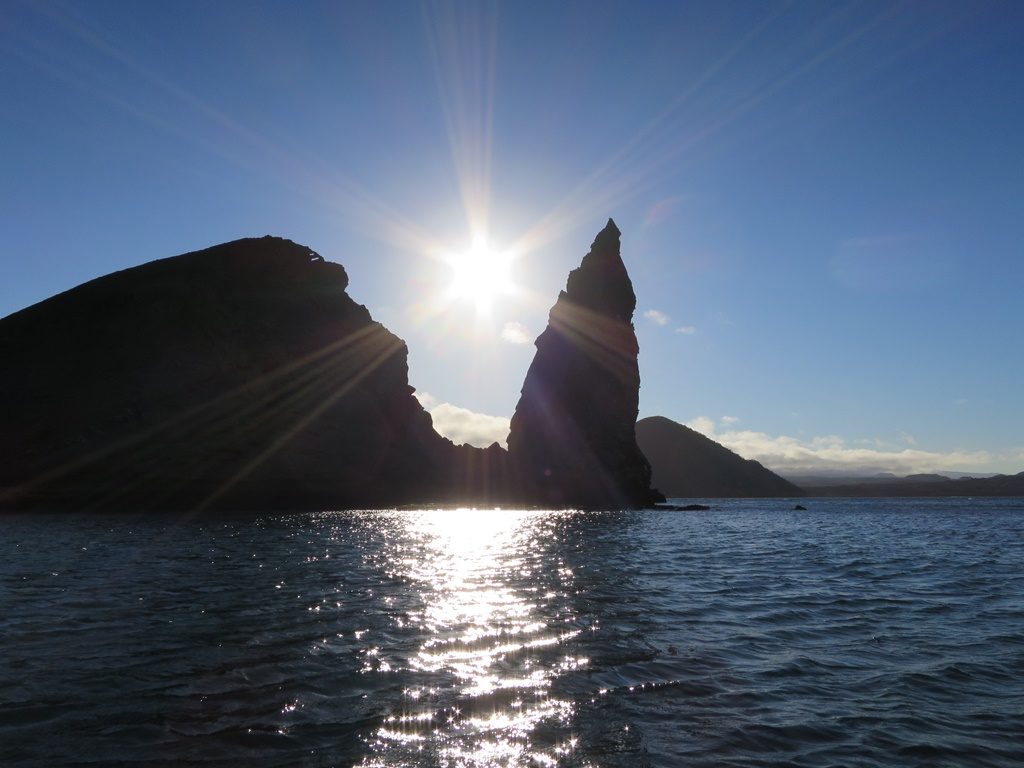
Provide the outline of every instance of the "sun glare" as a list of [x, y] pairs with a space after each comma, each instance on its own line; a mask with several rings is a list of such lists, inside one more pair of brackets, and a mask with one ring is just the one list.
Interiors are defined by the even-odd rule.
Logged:
[[446, 260], [452, 271], [452, 280], [449, 290], [449, 298], [473, 302], [479, 312], [488, 312], [498, 296], [515, 292], [511, 276], [512, 252], [493, 249], [485, 237], [479, 235], [474, 237], [472, 247], [463, 253], [449, 255]]

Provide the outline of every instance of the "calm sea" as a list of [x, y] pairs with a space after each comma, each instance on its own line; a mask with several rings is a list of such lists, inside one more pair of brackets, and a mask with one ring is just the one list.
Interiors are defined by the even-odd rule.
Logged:
[[66, 516], [0, 517], [0, 765], [473, 766], [1019, 766], [1024, 764], [1024, 500], [808, 500], [800, 512], [785, 500], [711, 501], [712, 511], [591, 513], [463, 511], [382, 511], [211, 518]]

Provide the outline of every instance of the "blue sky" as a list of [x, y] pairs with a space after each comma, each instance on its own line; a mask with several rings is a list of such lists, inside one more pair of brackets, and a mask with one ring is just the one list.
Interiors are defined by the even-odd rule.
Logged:
[[[0, 316], [112, 270], [238, 238], [272, 233], [304, 243], [349, 269], [351, 294], [410, 346], [410, 377], [442, 429], [457, 437], [499, 438], [532, 357], [531, 344], [564, 282], [609, 216], [616, 220], [638, 299], [636, 325], [641, 347], [641, 416], [660, 414], [691, 425], [783, 472], [809, 469], [1016, 471], [1024, 470], [1024, 411], [1021, 407], [1024, 245], [1024, 6], [1014, 2], [826, 3], [298, 3], [32, 3], [7, 0], [0, 23], [0, 97], [3, 101], [0, 190], [4, 243], [0, 253]], [[499, 296], [487, 311], [446, 294], [453, 277], [441, 256], [467, 249], [475, 232], [511, 254], [515, 292]]]

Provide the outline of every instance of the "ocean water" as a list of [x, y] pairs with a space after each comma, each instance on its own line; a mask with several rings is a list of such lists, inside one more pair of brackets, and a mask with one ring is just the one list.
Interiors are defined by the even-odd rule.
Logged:
[[107, 765], [378, 766], [1017, 766], [1024, 764], [1024, 499], [809, 500], [801, 512], [786, 500], [711, 501], [710, 512], [635, 512], [387, 511], [197, 518], [166, 516], [3, 516], [0, 572], [0, 764], [7, 766]]

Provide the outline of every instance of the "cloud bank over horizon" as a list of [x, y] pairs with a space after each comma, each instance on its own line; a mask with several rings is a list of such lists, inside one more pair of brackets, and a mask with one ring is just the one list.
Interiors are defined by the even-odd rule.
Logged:
[[[837, 472], [871, 475], [886, 472], [901, 475], [949, 471], [985, 471], [999, 458], [988, 451], [965, 451], [935, 452], [910, 447], [902, 448], [890, 447], [880, 442], [876, 448], [850, 444], [844, 438], [833, 435], [805, 439], [784, 435], [773, 436], [763, 432], [734, 428], [739, 419], [728, 415], [717, 421], [704, 415], [685, 423], [691, 428], [747, 459], [754, 459], [773, 471], [783, 475], [792, 475]], [[911, 436], [905, 435], [903, 439], [910, 446], [916, 444]]]
[[[850, 442], [836, 435], [801, 438], [737, 428], [740, 418], [729, 414], [716, 419], [701, 415], [684, 423], [689, 427], [724, 446], [746, 459], [756, 460], [771, 470], [782, 475], [825, 474], [848, 474], [871, 475], [879, 473], [902, 475], [938, 472], [989, 472], [992, 465], [999, 462], [1024, 465], [1024, 450], [1008, 455], [997, 455], [987, 451], [961, 451], [939, 452], [919, 449], [912, 435], [901, 435], [907, 447], [895, 447], [875, 440], [875, 447]], [[506, 449], [511, 418], [481, 413], [446, 402], [440, 402], [430, 394], [417, 392], [415, 396], [430, 414], [436, 431], [457, 444], [465, 443], [484, 448], [496, 442]]]

